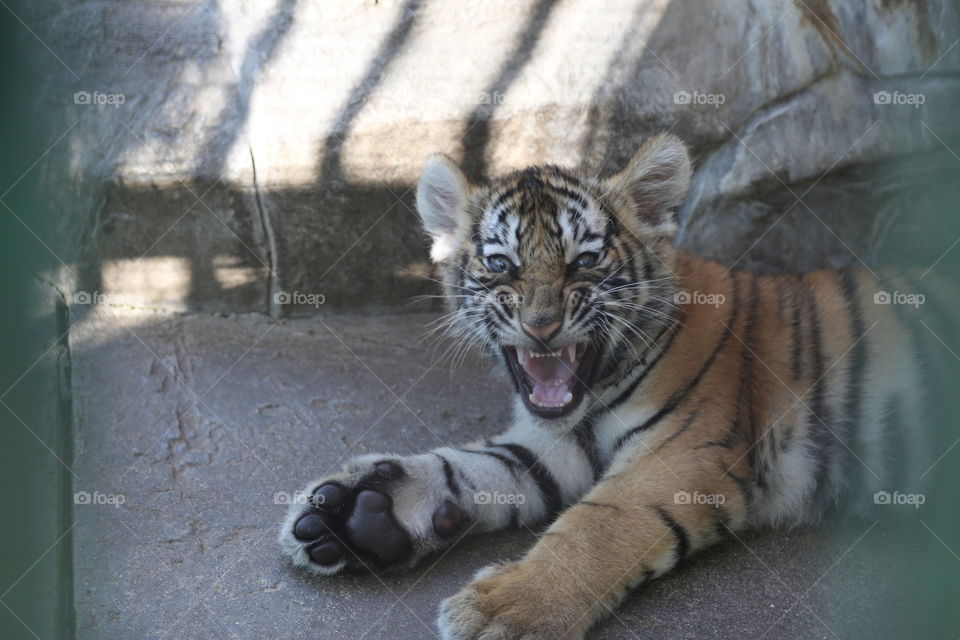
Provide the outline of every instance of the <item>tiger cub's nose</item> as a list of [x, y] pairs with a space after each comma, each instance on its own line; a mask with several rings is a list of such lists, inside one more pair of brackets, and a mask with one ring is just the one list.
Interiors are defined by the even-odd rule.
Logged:
[[523, 322], [520, 322], [525, 332], [537, 339], [544, 342], [550, 339], [557, 331], [561, 325], [561, 321], [554, 321], [547, 324], [536, 326]]

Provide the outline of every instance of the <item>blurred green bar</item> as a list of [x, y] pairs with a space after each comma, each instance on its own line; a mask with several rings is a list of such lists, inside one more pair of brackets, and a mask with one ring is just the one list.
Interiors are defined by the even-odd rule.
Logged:
[[69, 353], [65, 332], [69, 316], [65, 302], [48, 278], [60, 264], [52, 252], [63, 246], [63, 239], [55, 238], [53, 220], [46, 196], [51, 186], [45, 179], [48, 163], [61, 162], [61, 152], [44, 153], [63, 131], [52, 110], [41, 103], [41, 87], [55, 100], [61, 91], [51, 89], [44, 46], [16, 18], [18, 4], [1, 6], [3, 61], [0, 174], [0, 330], [4, 337], [0, 368], [0, 423], [4, 437], [0, 449], [0, 492], [3, 504], [3, 526], [0, 532], [0, 634], [3, 640], [72, 638], [72, 513]]

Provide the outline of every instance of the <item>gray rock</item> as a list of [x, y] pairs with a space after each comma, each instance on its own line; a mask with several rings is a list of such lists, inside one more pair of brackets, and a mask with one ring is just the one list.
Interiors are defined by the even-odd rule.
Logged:
[[[591, 171], [613, 171], [649, 134], [670, 128], [690, 142], [699, 162], [694, 191], [683, 212], [686, 245], [726, 262], [775, 271], [854, 262], [871, 248], [827, 244], [816, 257], [792, 260], [788, 238], [819, 240], [817, 225], [793, 226], [769, 235], [744, 257], [742, 250], [754, 243], [807, 186], [829, 173], [831, 190], [844, 196], [820, 199], [815, 213], [829, 226], [877, 227], [867, 208], [843, 209], [862, 192], [843, 172], [861, 170], [939, 150], [959, 134], [952, 112], [960, 67], [960, 13], [954, 2], [819, 0], [796, 3], [717, 0], [706, 2], [519, 3], [497, 0], [465, 8], [427, 2], [318, 4], [283, 0], [269, 3], [169, 3], [148, 8], [138, 3], [63, 3], [60, 11], [30, 16], [70, 70], [56, 63], [48, 103], [62, 114], [69, 156], [62, 166], [82, 196], [64, 203], [64, 225], [79, 232], [90, 267], [84, 287], [95, 285], [105, 264], [142, 272], [136, 251], [154, 243], [176, 219], [180, 184], [215, 187], [204, 199], [230, 219], [221, 224], [200, 207], [177, 223], [157, 252], [190, 260], [190, 290], [159, 302], [190, 309], [315, 311], [313, 304], [279, 305], [272, 301], [278, 292], [325, 296], [328, 305], [393, 304], [427, 290], [424, 246], [411, 211], [410, 190], [425, 154], [442, 150], [460, 158], [474, 179], [534, 162], [554, 162]], [[110, 292], [157, 305], [157, 288], [133, 276], [113, 283]], [[217, 260], [244, 271], [245, 285], [227, 289], [210, 263]], [[72, 104], [73, 90], [119, 96], [123, 105]], [[890, 102], [875, 102], [876, 92], [887, 92]]]

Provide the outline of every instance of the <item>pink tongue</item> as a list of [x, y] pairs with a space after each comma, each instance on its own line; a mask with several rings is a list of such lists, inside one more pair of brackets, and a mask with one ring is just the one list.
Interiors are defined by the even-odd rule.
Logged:
[[535, 404], [543, 406], [548, 405], [562, 405], [566, 404], [565, 397], [570, 391], [570, 387], [567, 383], [559, 386], [545, 386], [538, 383], [534, 383], [532, 393], [532, 400]]
[[548, 357], [534, 358], [530, 357], [523, 368], [533, 383], [532, 394], [532, 401], [539, 405], [563, 405], [567, 394], [571, 392], [572, 382], [575, 372], [575, 364], [571, 363], [560, 357]]
[[547, 386], [552, 386], [567, 382], [573, 378], [575, 371], [574, 365], [559, 357], [552, 357], [528, 358], [524, 367], [525, 371], [534, 382]]

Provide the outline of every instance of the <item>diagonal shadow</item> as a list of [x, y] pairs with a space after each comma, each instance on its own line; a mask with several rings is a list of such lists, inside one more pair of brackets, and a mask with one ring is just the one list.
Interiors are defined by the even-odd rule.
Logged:
[[382, 79], [389, 71], [393, 63], [407, 42], [416, 23], [423, 0], [408, 0], [401, 9], [395, 24], [375, 55], [371, 60], [361, 80], [354, 86], [331, 127], [323, 145], [323, 155], [319, 165], [319, 175], [321, 179], [341, 175], [341, 162], [344, 139], [348, 136], [353, 123]]
[[214, 133], [207, 142], [201, 154], [200, 158], [215, 158], [210, 164], [212, 180], [220, 177], [228, 155], [234, 143], [246, 126], [252, 93], [261, 70], [267, 66], [288, 34], [293, 22], [293, 16], [301, 0], [279, 0], [273, 13], [247, 45], [236, 80], [226, 91], [225, 105], [218, 117], [218, 124], [213, 128]]
[[[529, 62], [553, 10], [557, 4], [556, 0], [539, 0], [528, 16], [526, 22], [516, 39], [514, 49], [503, 62], [496, 78], [486, 89], [485, 95], [491, 96], [503, 95], [517, 79], [524, 68]], [[478, 104], [466, 120], [462, 142], [464, 150], [463, 170], [474, 179], [481, 180], [486, 178], [485, 150], [491, 139], [490, 122], [496, 107], [495, 100], [491, 100], [486, 104]]]

